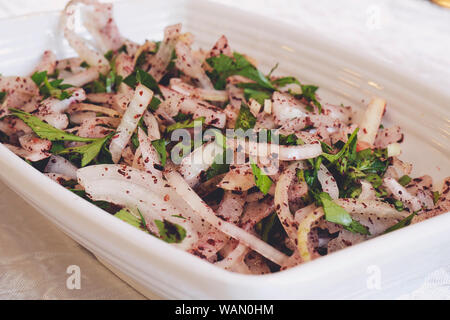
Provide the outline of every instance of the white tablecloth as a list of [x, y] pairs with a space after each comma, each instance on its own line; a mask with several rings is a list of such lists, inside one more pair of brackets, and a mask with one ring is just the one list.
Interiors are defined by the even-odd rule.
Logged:
[[[400, 66], [405, 69], [414, 70], [418, 79], [448, 90], [450, 86], [450, 10], [438, 7], [425, 0], [380, 0], [376, 1], [364, 0], [311, 0], [213, 0], [246, 10], [255, 12], [290, 23], [293, 27], [312, 30], [335, 41], [348, 45], [355, 51], [370, 52], [373, 56], [389, 65]], [[142, 296], [107, 270], [87, 251], [71, 240], [1, 183], [0, 184], [0, 299], [140, 299]], [[0, 0], [0, 18], [4, 18], [26, 14], [61, 9], [65, 6], [66, 0]], [[440, 269], [429, 275], [423, 285], [413, 292], [406, 294], [399, 298], [430, 298], [450, 299], [450, 266]], [[65, 282], [69, 276], [66, 271], [70, 265], [80, 266], [82, 285], [80, 290], [68, 290]]]

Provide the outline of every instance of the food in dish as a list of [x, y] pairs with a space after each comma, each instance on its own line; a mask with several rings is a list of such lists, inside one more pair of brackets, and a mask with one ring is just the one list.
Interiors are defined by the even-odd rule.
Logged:
[[[262, 274], [292, 267], [385, 233], [448, 211], [448, 192], [450, 180], [446, 178], [443, 190], [436, 191], [429, 176], [410, 178], [411, 165], [399, 159], [404, 136], [399, 127], [383, 128], [382, 118], [386, 110], [386, 101], [375, 97], [367, 107], [361, 119], [357, 119], [351, 107], [327, 104], [317, 94], [318, 88], [291, 76], [275, 76], [275, 68], [267, 74], [262, 73], [251, 57], [233, 51], [226, 36], [220, 37], [210, 50], [193, 50], [194, 36], [183, 32], [181, 25], [167, 26], [163, 41], [148, 41], [138, 44], [124, 38], [113, 21], [112, 5], [86, 1], [71, 1], [62, 15], [65, 38], [78, 54], [75, 58], [59, 60], [48, 50], [30, 77], [1, 77], [0, 84], [2, 102], [0, 128], [2, 141], [7, 147], [53, 180], [139, 229], [225, 269], [243, 273]], [[83, 10], [84, 24], [95, 40], [93, 48], [72, 29], [78, 6]]]

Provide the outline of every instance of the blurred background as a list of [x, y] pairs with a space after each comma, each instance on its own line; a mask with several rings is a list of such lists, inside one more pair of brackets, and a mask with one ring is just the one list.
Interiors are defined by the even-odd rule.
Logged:
[[[450, 93], [450, 9], [439, 6], [427, 0], [314, 0], [210, 0], [259, 14], [265, 17], [289, 23], [294, 28], [301, 29], [346, 46], [357, 53], [367, 54], [383, 62], [387, 67], [391, 66], [414, 73], [417, 79]], [[0, 299], [138, 299], [143, 297], [101, 265], [92, 255], [58, 230], [49, 222], [0, 182]], [[0, 19], [63, 9], [67, 0], [0, 0]], [[449, 298], [450, 269], [439, 269], [429, 277], [422, 287], [399, 298]], [[82, 290], [68, 290], [66, 286], [67, 275], [66, 270], [69, 265], [78, 265], [82, 269]], [[435, 0], [444, 4], [450, 5], [448, 0]]]

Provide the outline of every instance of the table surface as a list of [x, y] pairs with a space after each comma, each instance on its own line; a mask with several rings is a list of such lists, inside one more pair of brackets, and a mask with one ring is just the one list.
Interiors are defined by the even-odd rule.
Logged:
[[[355, 51], [368, 52], [388, 66], [393, 65], [405, 69], [414, 70], [419, 80], [427, 82], [434, 86], [448, 90], [450, 86], [450, 9], [443, 9], [425, 0], [380, 0], [376, 1], [362, 0], [318, 0], [314, 1], [298, 0], [213, 0], [290, 23], [293, 27], [312, 30], [335, 41], [352, 46]], [[31, 207], [25, 203], [0, 181], [0, 299], [143, 299], [145, 298], [100, 264], [91, 253], [73, 241]], [[61, 10], [67, 1], [63, 0], [0, 0], [0, 18], [5, 18], [44, 11]], [[450, 265], [431, 274], [420, 288], [399, 298], [433, 298], [450, 299]], [[81, 274], [81, 290], [68, 290], [66, 283], [69, 276], [67, 268], [73, 265], [79, 266]]]

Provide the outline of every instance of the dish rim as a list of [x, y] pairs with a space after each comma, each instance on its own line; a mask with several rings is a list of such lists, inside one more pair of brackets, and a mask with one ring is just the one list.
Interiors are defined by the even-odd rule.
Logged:
[[[284, 271], [263, 275], [249, 275], [239, 274], [224, 270], [195, 256], [139, 231], [116, 218], [110, 214], [76, 195], [45, 176], [40, 172], [28, 164], [1, 144], [0, 149], [0, 161], [13, 160], [15, 171], [23, 177], [23, 181], [35, 186], [41, 185], [40, 191], [54, 198], [59, 202], [68, 201], [75, 201], [79, 207], [74, 209], [94, 225], [110, 232], [115, 233], [121, 229], [126, 230], [127, 238], [120, 234], [120, 238], [131, 243], [135, 240], [134, 244], [145, 250], [158, 255], [167, 257], [167, 262], [179, 264], [180, 254], [185, 264], [197, 263], [197, 267], [188, 271], [217, 280], [221, 280], [221, 276], [226, 276], [227, 280], [235, 283], [244, 281], [248, 282], [259, 279], [282, 281], [288, 281], [294, 276], [298, 279], [317, 274], [314, 270], [325, 264], [334, 263], [342, 264], [342, 256], [348, 256], [358, 251], [378, 251], [370, 249], [383, 248], [383, 243], [401, 243], [404, 238], [411, 242], [406, 233], [419, 233], [421, 239], [427, 239], [429, 232], [425, 232], [431, 224], [436, 225], [450, 223], [450, 215], [444, 214], [386, 235], [382, 235], [359, 244], [315, 260]], [[293, 26], [285, 22], [220, 3], [214, 3], [204, 0], [190, 0], [203, 5], [242, 14], [251, 14], [253, 18], [262, 18], [269, 27], [276, 24], [278, 29], [283, 29], [289, 33], [288, 38], [292, 37], [296, 34], [310, 42], [319, 44], [338, 53], [339, 58], [346, 56], [345, 60], [359, 66], [366, 65], [375, 78], [386, 78], [379, 73], [384, 73], [402, 81], [402, 87], [419, 95], [424, 91], [442, 101], [450, 100], [450, 93], [435, 88], [424, 81], [408, 78], [400, 68], [391, 65], [388, 70], [385, 64], [371, 57], [365, 56], [352, 52], [335, 41], [313, 33], [304, 33], [303, 31], [293, 30]], [[0, 21], [13, 21], [35, 16], [57, 15], [60, 11], [45, 11], [47, 12], [29, 14], [17, 17], [0, 19]], [[186, 7], [190, 7], [190, 1], [171, 1], [186, 3]], [[98, 247], [95, 243], [91, 243], [91, 247]], [[120, 1], [113, 4], [125, 3], [125, 1]], [[419, 237], [413, 240], [418, 241]], [[148, 247], [144, 248], [146, 243]]]

